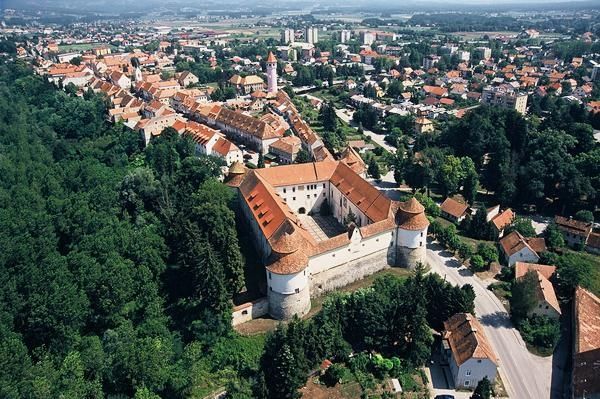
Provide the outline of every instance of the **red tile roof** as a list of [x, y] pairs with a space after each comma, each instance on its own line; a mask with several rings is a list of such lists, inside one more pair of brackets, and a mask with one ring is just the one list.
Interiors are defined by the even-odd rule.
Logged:
[[444, 322], [444, 329], [443, 338], [448, 341], [453, 356], [458, 366], [470, 359], [487, 359], [497, 365], [498, 360], [497, 356], [487, 338], [482, 326], [474, 316], [468, 313], [459, 313]]

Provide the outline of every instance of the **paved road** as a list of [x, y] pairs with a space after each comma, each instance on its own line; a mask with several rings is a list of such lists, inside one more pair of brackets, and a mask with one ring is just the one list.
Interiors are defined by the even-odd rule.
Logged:
[[[394, 153], [396, 152], [396, 148], [386, 143], [384, 139], [384, 135], [381, 135], [367, 129], [363, 129], [364, 134], [370, 137], [375, 142], [389, 152]], [[353, 111], [349, 111], [345, 109], [336, 109], [336, 115], [341, 119], [356, 129], [359, 129], [352, 120]]]
[[[367, 129], [363, 129], [365, 135], [369, 136], [375, 142], [389, 152], [394, 153], [396, 152], [396, 148], [387, 144], [384, 140], [384, 136], [376, 133]], [[358, 129], [358, 126], [352, 121], [353, 111], [345, 109], [336, 109], [336, 115], [345, 122], [349, 124], [352, 128]], [[321, 101], [323, 100], [319, 98], [310, 94], [300, 94], [309, 99], [315, 99]]]
[[474, 275], [457, 260], [439, 249], [436, 243], [429, 243], [427, 253], [428, 263], [432, 271], [444, 277], [448, 281], [454, 284], [463, 285], [468, 283], [472, 285], [476, 293], [475, 308], [476, 313], [484, 328], [487, 336], [499, 357], [499, 371], [508, 393], [509, 397], [520, 399], [547, 399], [551, 397], [552, 375], [552, 357], [544, 358], [532, 355], [527, 349], [519, 333], [513, 328], [508, 315], [500, 301], [491, 291], [487, 290], [485, 282]]

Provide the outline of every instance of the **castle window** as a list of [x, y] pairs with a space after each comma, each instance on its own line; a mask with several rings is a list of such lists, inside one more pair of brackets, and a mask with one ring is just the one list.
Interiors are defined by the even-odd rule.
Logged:
[[310, 194], [308, 194], [307, 197], [307, 199], [310, 199]]
[[286, 193], [286, 188], [283, 188], [283, 193]]
[[323, 184], [323, 188], [327, 187], [326, 186], [324, 182]]
[[303, 271], [304, 275], [306, 275], [306, 270]]
[[317, 194], [314, 194], [314, 198], [318, 197], [317, 196]]
[[422, 233], [421, 231], [420, 236], [423, 237], [423, 232]]
[[293, 199], [295, 202], [296, 198], [297, 197], [292, 197], [292, 201]]
[[420, 247], [422, 247], [422, 241], [420, 241]]
[[270, 271], [269, 274], [269, 279], [272, 279], [272, 275]]
[[243, 310], [242, 313], [242, 315], [247, 315], [248, 313], [248, 311], [247, 310]]
[[295, 186], [294, 188], [293, 186], [292, 191], [295, 192], [296, 190]]
[[299, 287], [298, 289], [297, 287], [295, 290], [295, 293], [299, 293], [300, 291]]

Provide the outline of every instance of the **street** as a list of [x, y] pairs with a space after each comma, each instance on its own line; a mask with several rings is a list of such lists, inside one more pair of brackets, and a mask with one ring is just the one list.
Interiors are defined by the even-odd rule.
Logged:
[[[382, 147], [389, 152], [394, 153], [396, 152], [396, 148], [386, 143], [383, 136], [369, 130], [363, 129], [364, 134], [372, 139], [372, 141], [378, 144]], [[345, 109], [336, 109], [336, 115], [345, 122], [351, 126], [357, 129], [358, 128], [352, 120], [353, 111], [349, 111]]]
[[[518, 331], [513, 327], [507, 312], [497, 297], [486, 288], [486, 283], [474, 275], [455, 258], [442, 249], [440, 245], [434, 242], [428, 242], [427, 260], [432, 272], [437, 273], [453, 284], [463, 285], [468, 283], [472, 285], [476, 294], [475, 305], [476, 315], [484, 327], [487, 336], [499, 357], [499, 372], [510, 398], [529, 399], [558, 398], [562, 397], [562, 381], [552, 381], [553, 367], [553, 360], [552, 356], [544, 358], [533, 355], [527, 349]], [[558, 368], [555, 372], [555, 378], [562, 379], [563, 371]], [[551, 386], [556, 387], [556, 392], [551, 392]]]

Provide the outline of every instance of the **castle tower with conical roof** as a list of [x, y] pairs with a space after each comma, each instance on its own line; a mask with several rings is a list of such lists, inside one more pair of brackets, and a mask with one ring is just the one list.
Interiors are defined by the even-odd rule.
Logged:
[[277, 84], [277, 60], [273, 53], [270, 51], [266, 62], [267, 68], [268, 93], [277, 93], [278, 89]]
[[414, 269], [418, 263], [426, 264], [426, 243], [429, 221], [425, 215], [424, 208], [414, 197], [409, 200], [400, 204], [396, 214], [396, 230], [394, 236], [395, 258], [395, 266], [406, 267], [410, 269]]

